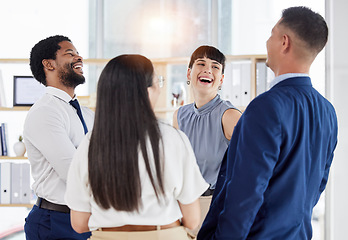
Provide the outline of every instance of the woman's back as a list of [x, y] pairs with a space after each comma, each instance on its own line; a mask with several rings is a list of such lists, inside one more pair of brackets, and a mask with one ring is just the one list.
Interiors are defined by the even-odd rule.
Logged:
[[[67, 194], [67, 199], [71, 208], [76, 209], [80, 211], [92, 213], [89, 222], [90, 229], [94, 230], [101, 227], [113, 227], [125, 225], [161, 225], [168, 224], [182, 217], [178, 202], [178, 200], [182, 203], [191, 203], [201, 195], [207, 188], [208, 184], [203, 181], [196, 162], [192, 148], [186, 135], [170, 126], [159, 122], [160, 131], [162, 135], [164, 155], [163, 168], [163, 173], [165, 196], [158, 202], [145, 167], [144, 161], [141, 153], [139, 153], [139, 171], [142, 189], [141, 198], [142, 207], [139, 209], [139, 213], [135, 211], [131, 212], [122, 211], [118, 211], [112, 208], [105, 210], [98, 205], [90, 195], [90, 187], [88, 184], [88, 176], [87, 151], [89, 144], [90, 135], [82, 142], [75, 156], [76, 161], [71, 164], [71, 172], [79, 171], [79, 174], [73, 175], [69, 175], [69, 187], [68, 192], [74, 191], [73, 195]], [[153, 158], [150, 158], [150, 163], [153, 168]], [[150, 157], [152, 149], [148, 147]], [[83, 189], [77, 186], [85, 186]], [[149, 140], [146, 144], [149, 145]]]

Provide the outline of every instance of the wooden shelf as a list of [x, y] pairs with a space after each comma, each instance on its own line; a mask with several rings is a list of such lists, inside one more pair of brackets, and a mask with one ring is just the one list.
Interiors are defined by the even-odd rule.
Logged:
[[[0, 111], [29, 111], [31, 107], [30, 106], [26, 107], [24, 106], [22, 107], [0, 107]], [[95, 107], [87, 106], [88, 107], [93, 110], [95, 110]], [[81, 104], [82, 106], [86, 106], [87, 105]], [[83, 97], [87, 97], [89, 96], [85, 96]], [[79, 96], [78, 98], [80, 98]]]
[[27, 160], [28, 158], [24, 156], [18, 157], [4, 156], [0, 156], [0, 160]]
[[1, 60], [0, 58], [0, 63], [8, 63], [17, 64], [24, 63], [22, 64], [26, 63], [29, 63], [29, 59], [21, 58], [2, 58]]
[[29, 111], [30, 107], [31, 106], [17, 106], [13, 107], [0, 107], [0, 111]]
[[21, 207], [32, 208], [34, 204], [0, 204], [0, 207]]
[[[170, 58], [157, 58], [149, 59], [155, 64], [179, 64], [181, 63], [186, 64], [189, 62], [190, 58], [186, 57], [174, 57]], [[263, 55], [261, 54], [259, 55], [226, 55], [226, 60], [254, 60], [252, 59], [263, 61], [267, 58], [267, 55]], [[82, 61], [87, 64], [97, 64], [101, 65], [105, 64], [112, 59], [108, 58], [87, 58]], [[24, 63], [29, 63], [29, 59], [23, 58], [0, 58], [0, 63], [11, 63], [15, 64]]]
[[154, 111], [156, 113], [167, 113], [174, 112], [179, 108], [174, 108], [175, 107], [171, 108], [155, 108]]
[[265, 61], [267, 59], [267, 55], [226, 55], [226, 59], [227, 61], [240, 60], [249, 60], [254, 61], [252, 60], [261, 61]]

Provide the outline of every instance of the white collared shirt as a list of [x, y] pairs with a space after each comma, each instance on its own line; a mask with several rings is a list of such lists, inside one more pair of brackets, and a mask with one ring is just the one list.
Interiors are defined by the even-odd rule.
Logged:
[[280, 82], [286, 79], [296, 77], [307, 77], [310, 75], [303, 73], [285, 73], [287, 74], [283, 74], [276, 77], [272, 80], [270, 84], [269, 89], [271, 88]]
[[[64, 197], [66, 186], [67, 173], [74, 154], [81, 141], [85, 136], [83, 126], [74, 108], [68, 102], [73, 99], [66, 92], [56, 88], [51, 87], [47, 87], [45, 95], [32, 106], [27, 115], [24, 126], [24, 141], [31, 166], [31, 171], [34, 182], [32, 187], [36, 195], [54, 203], [61, 204], [65, 204]], [[94, 112], [86, 107], [81, 106], [81, 110], [89, 132], [92, 130], [94, 119]]]

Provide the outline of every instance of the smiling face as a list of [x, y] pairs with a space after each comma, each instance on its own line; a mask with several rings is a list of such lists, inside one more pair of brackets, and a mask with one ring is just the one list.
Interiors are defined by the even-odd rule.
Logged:
[[64, 41], [59, 44], [61, 48], [57, 51], [56, 56], [55, 62], [57, 67], [58, 75], [63, 85], [67, 87], [72, 87], [74, 88], [80, 84], [82, 84], [86, 81], [83, 75], [83, 58], [81, 57], [72, 43], [68, 41]]
[[199, 58], [195, 60], [191, 68], [188, 69], [187, 76], [188, 80], [190, 81], [193, 88], [194, 92], [197, 92], [201, 94], [211, 94], [213, 98], [217, 94], [218, 88], [222, 84], [224, 76], [222, 73], [222, 65], [218, 62], [209, 58], [205, 57], [203, 58]]

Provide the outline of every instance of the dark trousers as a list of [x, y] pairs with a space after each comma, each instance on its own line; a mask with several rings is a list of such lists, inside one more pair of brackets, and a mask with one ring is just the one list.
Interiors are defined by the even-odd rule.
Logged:
[[43, 209], [38, 207], [34, 205], [27, 218], [24, 228], [27, 240], [85, 240], [89, 238], [91, 234], [89, 232], [81, 234], [76, 233], [71, 226], [70, 215], [69, 213], [63, 213], [55, 211]]

